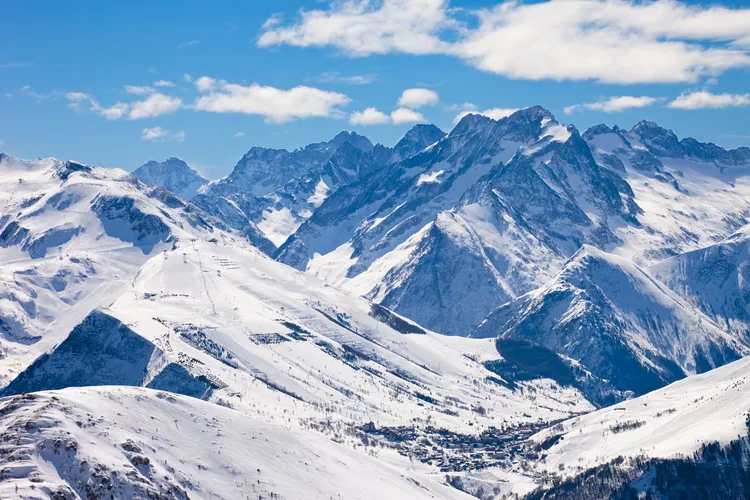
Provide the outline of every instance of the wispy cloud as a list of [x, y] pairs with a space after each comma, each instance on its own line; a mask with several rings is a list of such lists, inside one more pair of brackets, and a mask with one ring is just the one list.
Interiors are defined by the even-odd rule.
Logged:
[[148, 95], [154, 93], [155, 89], [153, 87], [145, 86], [133, 86], [127, 85], [124, 87], [127, 93], [135, 95]]
[[72, 109], [81, 112], [85, 110], [99, 115], [109, 120], [118, 120], [125, 116], [129, 108], [129, 104], [119, 102], [109, 107], [104, 107], [94, 98], [88, 94], [80, 92], [70, 92], [65, 95], [69, 102], [68, 106]]
[[153, 83], [154, 88], [155, 87], [174, 87], [177, 85], [176, 84], [170, 81], [166, 80], [159, 80]]
[[198, 98], [192, 107], [197, 110], [219, 113], [240, 113], [263, 116], [269, 123], [283, 123], [298, 119], [317, 117], [340, 117], [344, 115], [340, 107], [350, 103], [351, 99], [343, 94], [306, 86], [298, 86], [288, 89], [281, 89], [269, 86], [263, 86], [256, 83], [246, 86], [204, 76], [195, 81], [196, 88], [205, 95]]
[[150, 94], [146, 99], [130, 103], [118, 102], [111, 106], [102, 106], [99, 101], [89, 94], [81, 92], [68, 92], [65, 97], [69, 102], [69, 107], [79, 112], [88, 111], [99, 115], [109, 120], [118, 120], [125, 117], [132, 120], [154, 117], [175, 112], [184, 106], [181, 99], [155, 92]]
[[53, 101], [62, 96], [64, 92], [57, 90], [53, 90], [49, 92], [45, 93], [35, 91], [31, 86], [25, 85], [20, 89], [20, 93], [24, 95], [32, 98], [40, 102], [43, 101]]
[[32, 62], [22, 61], [11, 61], [9, 62], [0, 62], [0, 69], [17, 69], [31, 67], [36, 65]]
[[343, 75], [338, 72], [325, 72], [314, 79], [320, 83], [340, 83], [354, 85], [365, 85], [373, 83], [377, 80], [377, 76], [372, 74], [356, 75]]
[[232, 135], [233, 138], [237, 138], [244, 137], [245, 133], [241, 131], [237, 132]]
[[612, 113], [621, 112], [629, 109], [644, 108], [663, 100], [662, 98], [658, 98], [646, 96], [614, 96], [595, 102], [571, 105], [564, 108], [564, 113], [569, 115], [577, 111], [587, 109], [585, 110], [599, 111], [607, 113]]
[[588, 80], [611, 83], [660, 83], [691, 82], [718, 75], [730, 69], [750, 66], [750, 9], [692, 5], [675, 0], [644, 2], [633, 0], [581, 0], [529, 2], [506, 1], [489, 8], [469, 12], [477, 22], [464, 23], [468, 11], [450, 8], [447, 0], [351, 0], [331, 2], [327, 9], [303, 10], [292, 24], [285, 24], [278, 15], [265, 22], [257, 42], [260, 47], [287, 45], [302, 47], [333, 47], [353, 57], [363, 57], [375, 54], [402, 53], [418, 55], [439, 54], [456, 57], [481, 70], [517, 79]]
[[180, 49], [184, 49], [189, 48], [195, 46], [200, 43], [200, 42], [201, 41], [193, 39], [195, 40], [184, 41], [178, 44], [178, 48]]
[[168, 130], [161, 128], [163, 127], [155, 126], [157, 127], [143, 128], [141, 135], [141, 140], [153, 142], [183, 142], [185, 138], [185, 131], [180, 131], [173, 133]]
[[691, 110], [702, 109], [719, 109], [731, 107], [741, 107], [750, 106], [750, 93], [746, 94], [734, 94], [728, 93], [716, 94], [706, 91], [694, 91], [684, 93], [668, 104], [668, 107], [675, 109]]

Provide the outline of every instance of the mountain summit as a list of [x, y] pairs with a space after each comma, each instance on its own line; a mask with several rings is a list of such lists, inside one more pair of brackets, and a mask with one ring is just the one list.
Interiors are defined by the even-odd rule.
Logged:
[[208, 180], [195, 170], [188, 166], [187, 162], [175, 157], [171, 157], [162, 162], [153, 160], [149, 161], [134, 171], [133, 175], [146, 185], [154, 187], [158, 186], [167, 188], [175, 194], [188, 201], [195, 196], [201, 188], [209, 182]]

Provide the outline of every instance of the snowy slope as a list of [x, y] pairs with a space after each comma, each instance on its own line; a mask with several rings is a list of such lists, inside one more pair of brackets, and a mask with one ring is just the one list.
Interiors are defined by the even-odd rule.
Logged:
[[629, 131], [599, 125], [583, 133], [599, 163], [619, 173], [632, 188], [638, 206], [644, 211], [637, 217], [641, 224], [613, 226], [613, 232], [623, 241], [614, 251], [642, 265], [650, 265], [669, 257], [708, 246], [725, 238], [750, 222], [750, 156], [746, 147], [728, 151], [711, 144], [704, 144], [691, 139], [678, 140], [673, 133], [651, 122], [641, 122]]
[[4, 436], [0, 458], [0, 498], [185, 498], [204, 499], [345, 499], [412, 498], [466, 499], [470, 497], [444, 484], [441, 476], [410, 465], [408, 459], [387, 450], [367, 447], [347, 435], [337, 443], [295, 422], [280, 419], [274, 422], [191, 398], [139, 388], [103, 387], [46, 392], [0, 400], [0, 434]]
[[[429, 332], [363, 300], [323, 285], [320, 281], [269, 259], [254, 249], [235, 243], [184, 241], [146, 262], [128, 289], [107, 308], [93, 314], [74, 330], [65, 342], [38, 360], [7, 387], [6, 394], [61, 388], [68, 385], [123, 383], [153, 387], [228, 402], [238, 408], [256, 408], [275, 415], [320, 416], [323, 408], [361, 424], [371, 420], [384, 425], [403, 425], [412, 418], [464, 432], [471, 421], [477, 430], [506, 421], [523, 422], [557, 419], [592, 408], [578, 391], [543, 378], [528, 382], [537, 395], [498, 384], [483, 362], [502, 359], [491, 340], [452, 339]], [[471, 409], [487, 405], [483, 416]]]
[[571, 259], [554, 279], [542, 287], [498, 308], [479, 327], [472, 336], [481, 337], [523, 338], [576, 359], [597, 376], [610, 380], [618, 389], [643, 394], [689, 374], [703, 372], [726, 363], [748, 353], [748, 347], [720, 329], [709, 319], [641, 269], [623, 258], [584, 245]]
[[189, 167], [182, 159], [171, 157], [162, 162], [151, 160], [132, 172], [134, 176], [146, 185], [154, 187], [164, 187], [185, 200], [189, 200], [195, 196], [209, 181], [195, 170]]
[[713, 319], [716, 323], [742, 340], [747, 341], [750, 334], [750, 226], [745, 226], [736, 233], [716, 244], [667, 259], [650, 267], [650, 272], [681, 296], [689, 303]]
[[610, 461], [620, 456], [629, 457], [640, 455], [651, 457], [669, 458], [679, 454], [690, 455], [704, 443], [715, 441], [725, 444], [747, 434], [746, 420], [750, 406], [750, 392], [747, 385], [750, 381], [750, 358], [744, 358], [704, 374], [692, 376], [640, 397], [566, 421], [556, 428], [545, 430], [532, 439], [540, 443], [558, 434], [564, 437], [545, 451], [545, 461], [536, 466], [551, 471], [561, 471], [564, 476]]
[[136, 274], [143, 263], [179, 240], [214, 235], [223, 224], [162, 189], [149, 189], [122, 170], [91, 167], [72, 162], [61, 162], [53, 159], [26, 161], [0, 154], [0, 277], [0, 385], [7, 385], [9, 377], [26, 367], [33, 359], [59, 341], [93, 309], [114, 299]]

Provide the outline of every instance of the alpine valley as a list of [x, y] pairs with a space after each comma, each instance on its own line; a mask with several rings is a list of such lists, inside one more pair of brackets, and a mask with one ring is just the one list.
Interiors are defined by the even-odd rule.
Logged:
[[583, 132], [558, 122], [548, 110], [534, 105], [497, 120], [478, 114], [466, 114], [448, 134], [434, 125], [417, 124], [392, 148], [350, 131], [291, 151], [251, 147], [226, 178], [209, 180], [178, 158], [148, 162], [131, 172], [53, 159], [26, 160], [0, 155], [0, 498], [297, 499], [746, 498], [750, 491], [750, 148], [727, 150], [642, 121], [629, 130], [600, 125]]

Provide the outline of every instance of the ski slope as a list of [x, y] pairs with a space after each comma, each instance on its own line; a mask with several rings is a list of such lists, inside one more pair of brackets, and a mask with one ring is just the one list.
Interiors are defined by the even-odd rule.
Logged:
[[610, 461], [620, 456], [631, 457], [640, 455], [659, 458], [671, 458], [680, 454], [689, 456], [705, 442], [718, 441], [723, 444], [747, 434], [746, 420], [750, 409], [750, 392], [747, 385], [750, 381], [750, 358], [745, 358], [703, 374], [692, 376], [650, 393], [567, 421], [555, 428], [548, 429], [533, 437], [534, 441], [541, 443], [554, 436], [561, 435], [563, 439], [559, 440], [545, 452], [545, 461], [537, 464], [538, 468], [549, 471], [562, 471], [565, 476]]
[[192, 398], [141, 388], [117, 387], [89, 387], [39, 393], [0, 400], [0, 433], [3, 437], [0, 458], [0, 498], [108, 498], [277, 499], [377, 499], [384, 498], [435, 499], [464, 499], [471, 498], [442, 483], [442, 478], [390, 451], [331, 440], [286, 419], [270, 422], [261, 418]]

